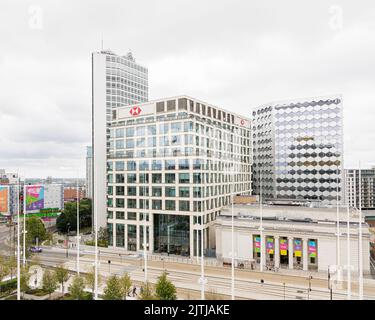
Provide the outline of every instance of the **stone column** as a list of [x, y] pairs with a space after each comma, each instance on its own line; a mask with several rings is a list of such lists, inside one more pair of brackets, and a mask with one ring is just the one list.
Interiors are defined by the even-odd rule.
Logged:
[[154, 237], [153, 220], [153, 214], [151, 213], [149, 213], [149, 252], [152, 253], [153, 253], [154, 249]]
[[303, 270], [308, 270], [308, 239], [304, 238], [303, 240], [302, 238], [303, 244], [303, 250], [302, 254], [303, 264]]
[[124, 224], [124, 237], [125, 235], [124, 248], [126, 250], [128, 250], [128, 231], [127, 224]]
[[289, 259], [288, 258], [289, 264], [289, 269], [293, 269], [293, 237], [288, 237], [288, 250], [289, 254], [288, 257]]
[[194, 235], [193, 222], [193, 218], [192, 214], [189, 218], [189, 239], [190, 245], [189, 243], [190, 249], [190, 258], [193, 258], [194, 256]]
[[279, 240], [279, 236], [274, 236], [274, 240], [275, 248], [274, 255], [275, 267], [278, 268], [280, 267], [280, 249]]
[[140, 227], [138, 223], [136, 226], [136, 250], [139, 251], [140, 249]]
[[[263, 231], [263, 234], [261, 240], [261, 257], [262, 257], [264, 258], [260, 260], [262, 261], [263, 259], [263, 266], [266, 266], [266, 257], [267, 259], [266, 254], [266, 236]], [[265, 268], [264, 269], [265, 271]]]
[[116, 233], [116, 228], [117, 230], [116, 225], [116, 223], [113, 223], [112, 227], [113, 239], [113, 246], [115, 249], [116, 245], [116, 236], [117, 238]]

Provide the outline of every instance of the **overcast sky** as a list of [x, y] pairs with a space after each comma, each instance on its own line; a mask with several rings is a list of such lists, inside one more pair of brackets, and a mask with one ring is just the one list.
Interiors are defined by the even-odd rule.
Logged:
[[91, 0], [67, 1], [49, 0], [43, 1], [1, 0], [0, 16], [0, 167], [10, 171], [18, 171], [25, 177], [72, 177], [85, 175], [85, 146], [90, 143], [91, 117], [91, 68], [90, 53], [100, 49], [102, 33], [104, 37], [104, 48], [123, 55], [131, 48], [136, 61], [149, 69], [150, 99], [185, 94], [249, 117], [251, 108], [266, 103], [279, 100], [342, 93], [344, 103], [344, 131], [345, 167], [357, 166], [360, 159], [363, 166], [375, 165], [375, 1], [262, 1], [196, 1], [192, 0], [148, 1], [95, 1]]

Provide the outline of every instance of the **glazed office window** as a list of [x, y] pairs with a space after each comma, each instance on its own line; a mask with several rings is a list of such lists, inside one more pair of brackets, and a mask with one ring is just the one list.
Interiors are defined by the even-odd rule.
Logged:
[[136, 205], [137, 202], [136, 199], [127, 199], [127, 208], [134, 208], [138, 207]]
[[152, 196], [155, 197], [161, 197], [162, 195], [162, 187], [152, 187]]
[[175, 197], [176, 195], [176, 188], [174, 187], [165, 187], [165, 196], [168, 197]]
[[108, 186], [107, 190], [108, 194], [109, 195], [113, 195], [113, 187], [112, 186]]
[[139, 189], [139, 196], [148, 196], [149, 194], [149, 190], [148, 186], [140, 186]]
[[116, 195], [120, 195], [121, 196], [125, 195], [125, 187], [123, 186], [116, 186]]
[[120, 220], [124, 220], [125, 218], [125, 213], [123, 212], [116, 212], [116, 219]]
[[142, 160], [144, 161], [140, 161], [139, 166], [139, 171], [148, 171], [149, 169], [149, 161], [147, 160]]
[[176, 208], [175, 200], [165, 200], [165, 210], [175, 210]]
[[124, 234], [125, 230], [124, 224], [116, 224], [116, 247], [124, 247], [125, 243], [125, 238]]
[[147, 127], [147, 132], [149, 136], [152, 135], [156, 135], [156, 125], [150, 125], [148, 126]]
[[176, 100], [171, 100], [167, 101], [167, 111], [175, 111], [176, 109]]
[[116, 140], [116, 149], [124, 149], [124, 140]]
[[193, 122], [191, 121], [185, 121], [184, 124], [184, 132], [189, 132], [193, 131]]
[[145, 136], [145, 128], [144, 126], [140, 126], [136, 128], [136, 135], [139, 136]]
[[165, 183], [175, 183], [175, 174], [173, 173], [166, 173], [165, 176]]
[[159, 113], [165, 112], [165, 105], [164, 101], [160, 102], [157, 102], [156, 105], [156, 112]]
[[167, 134], [169, 131], [169, 123], [161, 123], [163, 124], [159, 124], [159, 134]]
[[118, 128], [120, 129], [116, 129], [116, 138], [123, 138], [124, 136], [124, 129], [122, 128]]
[[162, 174], [152, 174], [152, 183], [154, 184], [158, 183], [162, 183]]
[[139, 176], [140, 178], [139, 183], [148, 183], [149, 181], [149, 174], [147, 173], [140, 173]]
[[189, 159], [180, 159], [179, 162], [179, 170], [189, 170]]
[[175, 170], [175, 160], [165, 160], [165, 170]]
[[187, 99], [185, 98], [181, 98], [179, 99], [178, 100], [178, 109], [181, 110], [187, 110]]
[[130, 149], [134, 148], [135, 144], [134, 143], [134, 139], [127, 139], [126, 142], [126, 148]]
[[162, 200], [152, 200], [152, 209], [155, 210], [162, 210]]
[[139, 201], [139, 205], [140, 209], [149, 209], [149, 200], [147, 199], [140, 199]]
[[124, 171], [125, 167], [124, 165], [124, 161], [118, 161], [115, 163], [115, 167], [117, 171]]
[[128, 173], [127, 176], [127, 182], [130, 183], [135, 183], [137, 182], [136, 175], [135, 173]]
[[136, 161], [128, 161], [127, 164], [127, 170], [130, 171], [136, 171]]
[[125, 179], [124, 178], [124, 174], [116, 174], [116, 183], [124, 183]]
[[132, 128], [126, 128], [126, 137], [134, 137], [135, 132], [134, 127], [130, 127]]
[[116, 208], [124, 208], [125, 204], [125, 203], [124, 199], [116, 199]]
[[186, 198], [190, 197], [190, 188], [188, 187], [180, 187], [179, 190], [179, 197], [188, 197]]
[[190, 211], [190, 202], [188, 201], [180, 200], [179, 203], [179, 210], [182, 211]]
[[160, 160], [153, 160], [152, 163], [152, 170], [162, 170], [162, 161]]
[[189, 173], [179, 173], [179, 183], [190, 183], [190, 180]]

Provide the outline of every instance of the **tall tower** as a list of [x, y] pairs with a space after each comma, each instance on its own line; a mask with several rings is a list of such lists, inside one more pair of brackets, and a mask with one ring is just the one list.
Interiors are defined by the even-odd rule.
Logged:
[[109, 128], [112, 117], [112, 113], [116, 108], [136, 103], [139, 103], [148, 101], [148, 69], [136, 63], [131, 53], [123, 56], [117, 55], [109, 50], [104, 50], [92, 53], [92, 119], [93, 173], [93, 199], [98, 211], [98, 226], [103, 228], [106, 224], [106, 185], [107, 155], [109, 144]]

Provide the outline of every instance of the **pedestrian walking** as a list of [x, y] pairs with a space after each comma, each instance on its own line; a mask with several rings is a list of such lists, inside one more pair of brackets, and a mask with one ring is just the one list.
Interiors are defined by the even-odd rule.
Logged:
[[136, 287], [134, 285], [133, 290], [133, 297], [138, 294], [136, 292]]

